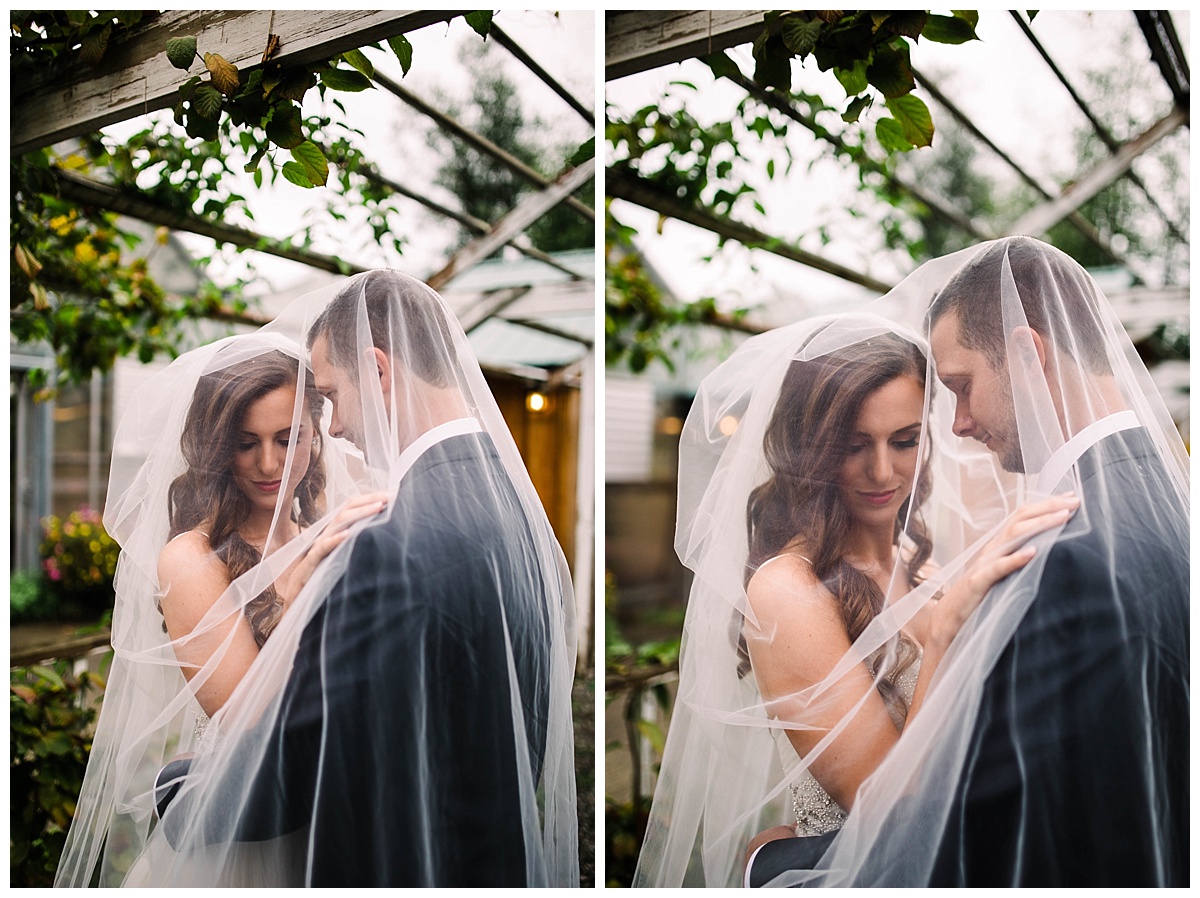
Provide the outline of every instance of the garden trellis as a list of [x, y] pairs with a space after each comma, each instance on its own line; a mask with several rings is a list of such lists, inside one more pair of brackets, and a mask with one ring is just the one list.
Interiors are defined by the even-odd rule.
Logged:
[[[13, 156], [94, 133], [100, 128], [174, 105], [189, 74], [173, 67], [163, 49], [170, 38], [193, 34], [202, 48], [218, 51], [246, 77], [269, 59], [275, 67], [305, 66], [466, 14], [462, 11], [265, 10], [261, 11], [170, 11], [147, 15], [134, 27], [113, 35], [98, 65], [76, 59], [14, 86], [11, 111], [10, 151]], [[472, 301], [456, 305], [456, 312], [476, 329], [493, 317], [515, 334], [550, 335], [575, 347], [563, 362], [538, 365], [500, 363], [485, 370], [542, 391], [567, 390], [578, 395], [561, 406], [572, 411], [572, 458], [559, 462], [573, 467], [574, 495], [565, 505], [574, 520], [556, 523], [570, 530], [563, 541], [576, 547], [570, 557], [577, 593], [581, 664], [586, 664], [592, 597], [592, 512], [594, 352], [591, 305], [594, 266], [571, 263], [535, 248], [522, 231], [556, 205], [565, 204], [586, 221], [594, 221], [594, 209], [570, 195], [593, 180], [594, 159], [588, 159], [549, 175], [534, 170], [378, 71], [373, 83], [425, 115], [440, 128], [515, 171], [535, 186], [499, 222], [482, 220], [388, 176], [367, 159], [356, 171], [384, 194], [420, 204], [435, 215], [456, 222], [476, 235], [427, 279], [443, 291], [488, 256], [507, 244], [577, 288], [554, 291], [534, 304], [522, 294], [497, 303], [499, 291], [482, 287]], [[218, 243], [295, 261], [316, 270], [344, 276], [366, 268], [352, 258], [336, 258], [190, 210], [170, 207], [130, 185], [115, 185], [62, 168], [53, 172], [57, 196], [85, 207], [107, 210], [163, 228], [199, 234]], [[589, 120], [586, 106], [535, 62], [534, 57], [498, 27], [490, 36], [575, 111]], [[207, 314], [213, 319], [250, 325], [266, 323], [270, 315], [214, 303]], [[587, 329], [559, 324], [586, 315]], [[278, 36], [278, 51], [264, 53], [271, 35]], [[321, 148], [334, 167], [340, 163], [332, 148]], [[529, 285], [545, 282], [545, 275], [533, 272]]]

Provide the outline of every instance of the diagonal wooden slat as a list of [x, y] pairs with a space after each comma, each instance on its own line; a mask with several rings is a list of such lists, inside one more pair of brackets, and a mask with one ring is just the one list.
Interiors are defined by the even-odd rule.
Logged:
[[1008, 230], [1009, 235], [1039, 236], [1066, 217], [1123, 174], [1137, 157], [1188, 121], [1188, 112], [1176, 108], [1141, 135], [1123, 144], [1115, 155], [1103, 161], [1054, 199], [1030, 211]]
[[605, 77], [607, 81], [751, 42], [764, 29], [764, 10], [660, 11], [637, 11], [609, 11], [605, 15]]
[[595, 162], [594, 158], [560, 176], [556, 181], [540, 192], [526, 196], [503, 218], [494, 224], [489, 232], [468, 244], [456, 253], [442, 269], [425, 281], [433, 289], [439, 289], [454, 278], [501, 247], [556, 205], [569, 198], [572, 193], [594, 177]]
[[593, 111], [589, 110], [539, 64], [518, 44], [493, 22], [488, 35], [507, 50], [583, 117], [588, 124], [594, 124], [595, 116]]

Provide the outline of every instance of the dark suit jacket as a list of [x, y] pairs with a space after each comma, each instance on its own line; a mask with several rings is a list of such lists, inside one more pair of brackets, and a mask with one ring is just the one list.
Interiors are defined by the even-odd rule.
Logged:
[[[527, 519], [488, 436], [468, 434], [447, 439], [426, 451], [402, 480], [389, 520], [358, 535], [346, 572], [304, 631], [263, 762], [257, 763], [236, 828], [237, 841], [261, 840], [306, 827], [312, 886], [520, 886], [526, 883], [525, 843], [521, 821], [518, 769], [529, 769], [536, 789], [545, 745], [549, 684], [547, 589], [533, 535], [548, 536], [548, 525]], [[514, 727], [508, 653], [509, 639], [522, 714]]]
[[1188, 518], [1144, 429], [1135, 429], [1108, 436], [1082, 456], [1077, 466], [1084, 506], [1069, 523], [1048, 556], [1035, 599], [985, 684], [982, 703], [933, 873], [932, 885], [1110, 886], [1135, 885], [1181, 886], [1188, 883], [1189, 819], [1189, 614]]
[[[1084, 505], [1063, 530], [1047, 557], [1034, 600], [984, 685], [982, 701], [929, 884], [937, 886], [1066, 885], [1186, 885], [1188, 881], [1189, 799], [1188, 617], [1189, 571], [1187, 511], [1174, 500], [1175, 491], [1144, 430], [1138, 429], [1109, 436], [1083, 454], [1077, 466]], [[828, 846], [813, 840], [768, 842], [755, 858], [751, 884], [761, 884], [782, 871], [807, 865]], [[887, 884], [888, 858], [869, 857], [870, 875]], [[912, 832], [912, 839], [928, 838], [928, 832]]]

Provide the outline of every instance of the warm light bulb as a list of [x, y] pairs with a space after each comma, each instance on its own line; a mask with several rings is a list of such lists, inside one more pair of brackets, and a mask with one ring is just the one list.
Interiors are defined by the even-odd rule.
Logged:
[[546, 409], [547, 405], [547, 400], [545, 395], [539, 392], [534, 391], [527, 394], [526, 401], [526, 406], [529, 411], [534, 412], [540, 412]]

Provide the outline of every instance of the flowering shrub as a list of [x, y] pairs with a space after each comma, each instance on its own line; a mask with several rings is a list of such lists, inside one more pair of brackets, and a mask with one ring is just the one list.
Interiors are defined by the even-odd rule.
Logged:
[[105, 531], [99, 513], [85, 505], [64, 519], [51, 515], [43, 520], [45, 535], [40, 547], [47, 588], [59, 598], [65, 611], [100, 611], [112, 605], [112, 584], [120, 549], [118, 545]]

